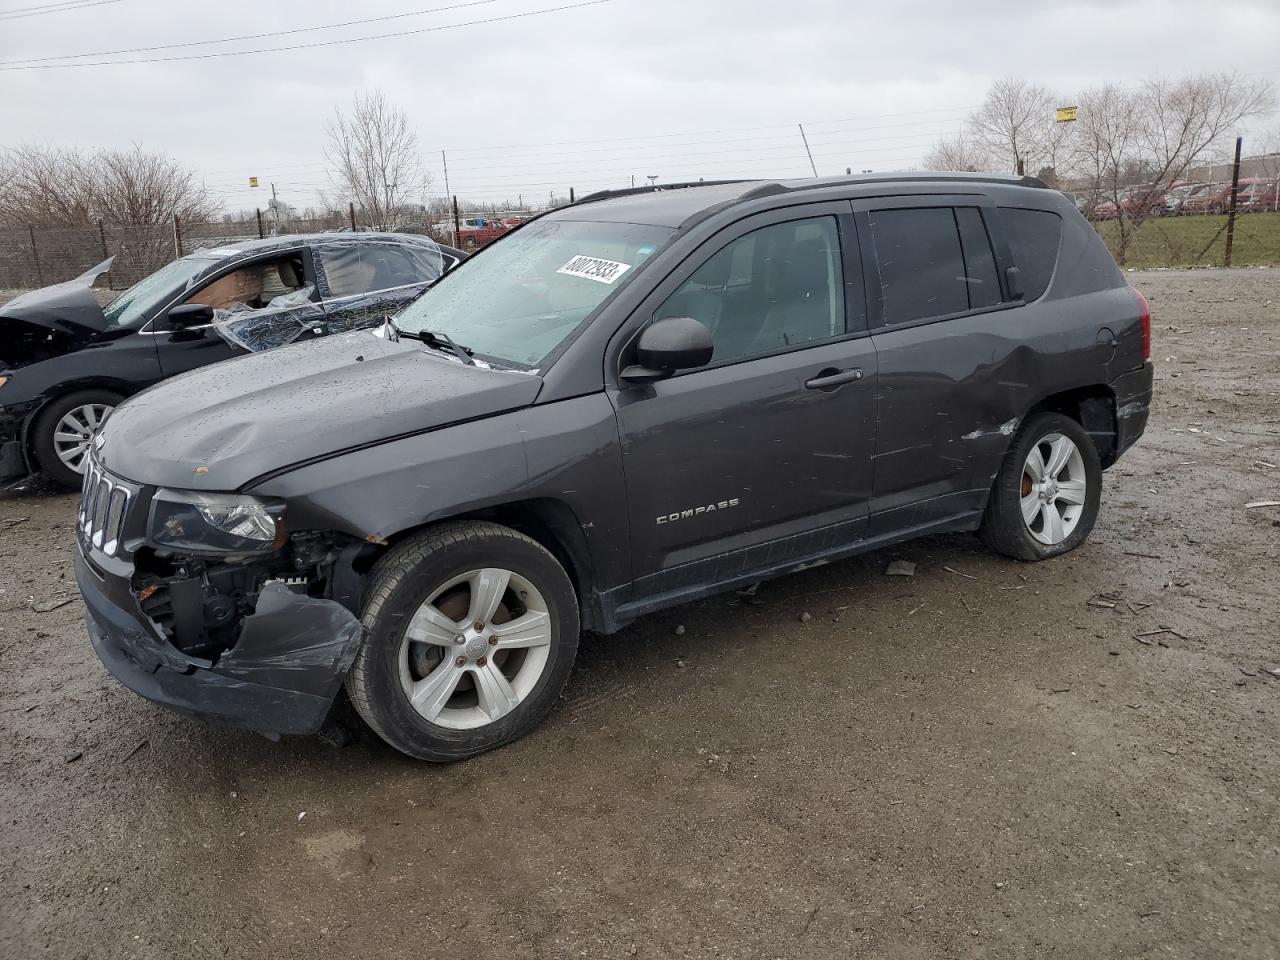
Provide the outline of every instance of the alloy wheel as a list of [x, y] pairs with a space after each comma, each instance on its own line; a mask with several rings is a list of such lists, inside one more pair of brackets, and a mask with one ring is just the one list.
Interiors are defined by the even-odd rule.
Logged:
[[101, 427], [108, 414], [114, 409], [110, 404], [91, 403], [70, 409], [56, 424], [53, 439], [54, 451], [62, 463], [77, 474], [83, 474], [92, 440]]
[[435, 589], [409, 620], [399, 651], [399, 670], [402, 689], [417, 713], [430, 723], [452, 729], [474, 729], [493, 723], [510, 713], [530, 695], [544, 671], [551, 651], [552, 623], [545, 598], [532, 582], [505, 568], [484, 568], [463, 573]]
[[1025, 461], [1021, 485], [1021, 513], [1028, 530], [1038, 542], [1051, 546], [1061, 543], [1071, 535], [1083, 513], [1086, 500], [1087, 484], [1083, 458], [1075, 443], [1061, 433], [1051, 433], [1042, 438], [1031, 449]]

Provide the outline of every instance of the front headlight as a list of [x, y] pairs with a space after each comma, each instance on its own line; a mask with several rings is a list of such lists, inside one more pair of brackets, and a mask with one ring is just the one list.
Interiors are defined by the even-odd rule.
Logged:
[[155, 546], [186, 554], [219, 556], [267, 553], [283, 546], [286, 536], [283, 520], [284, 506], [281, 502], [246, 496], [162, 489], [153, 497], [149, 520], [149, 538]]

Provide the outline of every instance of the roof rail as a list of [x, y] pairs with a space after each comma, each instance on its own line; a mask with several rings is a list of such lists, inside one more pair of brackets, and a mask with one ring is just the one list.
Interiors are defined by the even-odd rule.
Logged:
[[577, 205], [620, 197], [661, 192], [671, 190], [755, 182], [750, 180], [734, 179], [710, 180], [648, 185], [637, 187], [598, 191], [578, 199], [571, 205]]

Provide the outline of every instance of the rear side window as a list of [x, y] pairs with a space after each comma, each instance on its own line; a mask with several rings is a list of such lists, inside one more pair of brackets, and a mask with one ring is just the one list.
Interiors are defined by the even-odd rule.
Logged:
[[1051, 212], [1018, 208], [1000, 207], [999, 211], [1010, 244], [1013, 261], [1019, 269], [1026, 301], [1034, 301], [1043, 295], [1048, 288], [1057, 262], [1061, 240], [1062, 222], [1058, 215]]
[[884, 324], [892, 324], [962, 312], [969, 309], [965, 264], [956, 220], [951, 207], [870, 210], [869, 217], [879, 267]]

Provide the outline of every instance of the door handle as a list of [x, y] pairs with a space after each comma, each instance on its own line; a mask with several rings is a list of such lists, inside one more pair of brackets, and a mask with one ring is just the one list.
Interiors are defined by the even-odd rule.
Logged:
[[834, 368], [828, 368], [823, 370], [816, 376], [806, 381], [804, 386], [808, 389], [817, 389], [822, 390], [834, 388], [844, 384], [861, 380], [864, 372], [859, 368], [841, 370]]

